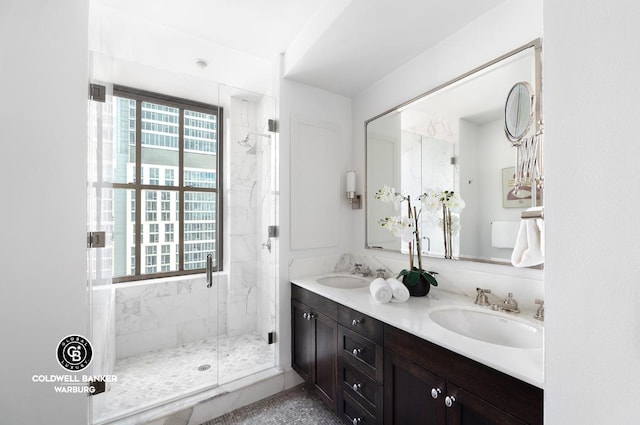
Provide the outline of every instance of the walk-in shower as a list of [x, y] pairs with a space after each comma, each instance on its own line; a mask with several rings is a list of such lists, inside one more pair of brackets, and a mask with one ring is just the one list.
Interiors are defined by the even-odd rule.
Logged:
[[[188, 108], [176, 111], [158, 102], [129, 98], [114, 92], [111, 82], [123, 77], [114, 74], [115, 64], [92, 56], [93, 80], [108, 87], [106, 102], [89, 101], [90, 123], [88, 170], [88, 229], [106, 231], [107, 247], [89, 250], [88, 278], [91, 296], [91, 340], [95, 350], [91, 375], [114, 375], [118, 380], [108, 383], [106, 392], [90, 397], [94, 425], [133, 421], [137, 415], [269, 369], [277, 364], [273, 333], [276, 327], [276, 286], [278, 271], [278, 241], [271, 229], [278, 225], [277, 202], [277, 134], [269, 129], [276, 113], [274, 98], [204, 80], [182, 93], [171, 92], [182, 75], [162, 73], [165, 84], [154, 89], [162, 95], [185, 99], [198, 92], [197, 104], [215, 105], [218, 114], [210, 116]], [[169, 270], [168, 277], [113, 279], [121, 273], [134, 275], [133, 258], [140, 255], [139, 269]], [[210, 238], [215, 238], [215, 249], [224, 252], [209, 281], [205, 272], [206, 252]], [[212, 203], [203, 185], [218, 172], [221, 178], [213, 193], [219, 194]], [[183, 139], [184, 151], [179, 158], [172, 144], [174, 138]], [[135, 176], [139, 177], [142, 190], [137, 199], [134, 192]], [[130, 245], [139, 231], [140, 248]], [[115, 81], [131, 87], [135, 81]], [[180, 263], [187, 273], [178, 274]], [[162, 71], [142, 67], [150, 73]], [[262, 245], [268, 238], [270, 250]], [[123, 266], [116, 267], [121, 255]], [[221, 215], [211, 215], [215, 208]], [[177, 185], [183, 179], [184, 189]]]

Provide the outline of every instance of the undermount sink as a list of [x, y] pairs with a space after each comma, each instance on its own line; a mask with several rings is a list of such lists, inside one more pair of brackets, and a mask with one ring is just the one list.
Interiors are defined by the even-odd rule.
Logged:
[[543, 334], [541, 329], [518, 320], [509, 318], [501, 314], [457, 308], [435, 311], [429, 314], [430, 318], [439, 325], [451, 331], [467, 337], [489, 343], [516, 348], [541, 348], [543, 343]]
[[355, 289], [365, 287], [369, 285], [370, 281], [367, 279], [358, 276], [342, 275], [327, 276], [316, 279], [317, 282], [321, 284], [326, 286], [344, 289]]

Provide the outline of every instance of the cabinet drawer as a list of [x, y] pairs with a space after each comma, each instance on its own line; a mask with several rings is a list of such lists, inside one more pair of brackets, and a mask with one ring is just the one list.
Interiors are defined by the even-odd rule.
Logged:
[[337, 303], [298, 286], [292, 283], [291, 286], [291, 298], [297, 300], [310, 307], [314, 310], [322, 313], [334, 320], [337, 321], [338, 317], [338, 305]]
[[382, 385], [377, 382], [371, 377], [362, 372], [349, 362], [345, 361], [339, 361], [339, 380], [341, 387], [341, 391], [348, 394], [361, 405], [367, 409], [373, 416], [381, 417], [382, 407]]
[[381, 418], [376, 418], [362, 406], [345, 392], [343, 392], [338, 409], [339, 417], [346, 421], [347, 423], [357, 425], [372, 425], [381, 423]]
[[382, 344], [383, 340], [383, 326], [381, 322], [357, 311], [341, 305], [339, 307], [339, 323], [345, 327], [362, 335], [378, 344]]
[[338, 326], [338, 348], [342, 359], [346, 362], [350, 363], [374, 379], [378, 382], [382, 383], [383, 375], [383, 348], [372, 341], [342, 326]]

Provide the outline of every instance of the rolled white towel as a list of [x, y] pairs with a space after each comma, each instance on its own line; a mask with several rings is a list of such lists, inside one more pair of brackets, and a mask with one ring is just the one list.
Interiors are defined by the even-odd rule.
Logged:
[[388, 278], [386, 281], [391, 289], [392, 293], [392, 297], [391, 302], [404, 302], [409, 299], [410, 295], [408, 288], [401, 282], [394, 278]]
[[392, 291], [390, 287], [387, 283], [385, 279], [381, 278], [376, 278], [370, 283], [369, 288], [371, 294], [376, 301], [380, 303], [387, 303], [391, 300], [392, 296]]

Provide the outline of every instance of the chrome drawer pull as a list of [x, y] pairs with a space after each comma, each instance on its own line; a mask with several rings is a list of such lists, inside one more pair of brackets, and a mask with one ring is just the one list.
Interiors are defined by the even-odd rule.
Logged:
[[355, 348], [352, 350], [352, 354], [357, 357], [358, 355], [362, 353], [363, 349], [361, 348]]
[[438, 388], [432, 388], [431, 391], [431, 395], [433, 399], [437, 399], [441, 393], [441, 390]]
[[[351, 422], [353, 425], [357, 425], [361, 423], [363, 418], [362, 417], [358, 417], [356, 418], [352, 418], [354, 419], [349, 418]], [[348, 419], [348, 416], [347, 417]]]
[[453, 396], [448, 396], [446, 397], [445, 398], [445, 403], [446, 407], [450, 408], [454, 405], [455, 401], [455, 397]]
[[360, 383], [355, 383], [351, 386], [354, 391], [359, 392], [359, 391], [362, 387], [362, 384]]
[[353, 319], [352, 322], [352, 326], [354, 326], [354, 327], [358, 325], [363, 323], [365, 321], [362, 319]]

